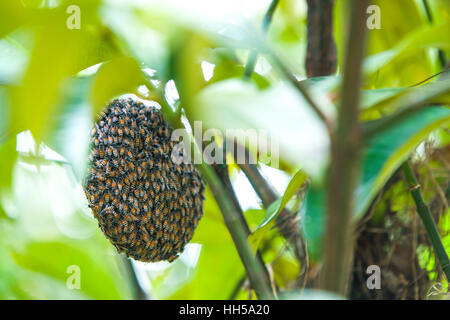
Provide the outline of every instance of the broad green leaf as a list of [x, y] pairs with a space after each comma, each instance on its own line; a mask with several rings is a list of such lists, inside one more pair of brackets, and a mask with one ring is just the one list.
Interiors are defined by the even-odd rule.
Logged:
[[134, 59], [127, 57], [121, 57], [103, 64], [97, 72], [93, 81], [91, 96], [91, 101], [94, 114], [98, 114], [104, 107], [107, 102], [112, 98], [118, 95], [129, 92], [135, 92], [138, 86], [144, 83], [144, 77], [138, 63]]
[[117, 2], [113, 4], [110, 0], [102, 6], [101, 11], [103, 22], [113, 31], [113, 35], [117, 38], [119, 46], [124, 51], [141, 63], [148, 67], [158, 71], [158, 78], [165, 78], [167, 70], [168, 58], [167, 39], [155, 30], [146, 25], [145, 21], [141, 21], [142, 18], [139, 10], [132, 7], [130, 2], [121, 4]]
[[8, 1], [1, 1], [0, 4], [0, 38], [1, 38], [25, 22], [27, 14], [22, 1], [18, 0], [10, 0]]
[[[325, 126], [312, 110], [302, 96], [289, 84], [282, 82], [263, 90], [258, 90], [256, 86], [243, 80], [231, 79], [209, 85], [198, 94], [194, 108], [190, 110], [191, 121], [202, 120], [204, 128], [218, 128], [225, 135], [227, 130], [235, 129], [234, 133], [240, 139], [248, 139], [251, 134], [270, 136], [269, 142], [273, 148], [271, 156], [277, 158], [277, 149], [279, 149], [279, 158], [296, 166], [301, 165], [305, 172], [312, 176], [320, 176], [323, 172], [327, 161], [328, 151], [328, 137]], [[261, 148], [265, 145], [258, 144], [257, 146], [251, 144], [250, 148], [260, 148], [261, 153], [268, 151]], [[332, 113], [333, 109], [325, 111]]]
[[[392, 175], [414, 150], [432, 131], [450, 122], [450, 109], [441, 107], [429, 107], [407, 117], [396, 126], [391, 128], [380, 134], [370, 141], [365, 149], [361, 181], [355, 192], [356, 199], [354, 217], [355, 221], [362, 217], [377, 194]], [[303, 224], [312, 260], [317, 260], [321, 255], [321, 251], [326, 224], [325, 210], [326, 200], [324, 188], [313, 184], [307, 195]]]
[[[213, 83], [232, 78], [242, 78], [244, 73], [245, 67], [241, 65], [239, 65], [232, 61], [223, 61], [219, 64], [215, 65], [213, 77], [209, 81], [209, 83]], [[255, 72], [253, 72], [251, 76], [252, 81], [257, 85], [259, 89], [266, 89], [270, 84], [268, 80], [263, 76]]]
[[445, 80], [441, 81], [436, 81], [418, 87], [404, 88], [397, 88], [373, 90], [363, 93], [363, 102], [366, 110], [363, 112], [362, 117], [366, 114], [375, 111], [385, 114], [391, 113], [401, 108], [410, 106], [412, 104], [450, 104], [450, 80]]
[[[364, 69], [367, 75], [366, 86], [370, 88], [397, 87], [410, 86], [428, 77], [438, 71], [434, 68], [432, 59], [425, 49], [436, 47], [448, 46], [447, 27], [443, 25], [430, 25], [422, 11], [419, 1], [401, 0], [391, 1], [377, 0], [372, 3], [380, 7], [381, 19], [381, 29], [368, 30], [367, 58], [364, 63]], [[342, 30], [340, 37], [343, 41], [338, 41], [338, 54], [342, 57], [338, 60], [343, 61], [342, 56], [345, 56], [345, 27]], [[348, 27], [348, 19], [343, 18], [339, 23]], [[342, 0], [340, 2], [348, 2]]]
[[79, 268], [80, 274], [80, 289], [93, 299], [114, 299], [129, 298], [129, 293], [125, 289], [122, 293], [117, 281], [122, 277], [111, 266], [113, 259], [92, 254], [85, 250], [83, 250], [75, 244], [70, 244], [62, 242], [30, 242], [23, 249], [14, 251], [13, 256], [16, 262], [21, 266], [26, 269], [48, 275], [60, 281], [66, 282], [73, 272], [68, 272], [68, 266], [75, 266]]
[[46, 144], [65, 158], [70, 164], [78, 180], [81, 181], [85, 173], [89, 146], [89, 133], [93, 123], [92, 106], [89, 100], [89, 93], [92, 87], [93, 80], [93, 76], [85, 76], [81, 77], [74, 77], [66, 80], [61, 90], [62, 94], [58, 101], [60, 112], [54, 115], [51, 122], [54, 126], [51, 129], [52, 134], [45, 138]]
[[90, 32], [88, 28], [75, 31], [58, 27], [58, 17], [44, 26], [35, 30], [34, 45], [29, 63], [20, 85], [11, 89], [11, 97], [14, 108], [12, 108], [12, 133], [17, 133], [24, 130], [30, 130], [39, 142], [47, 131], [51, 117], [59, 112], [57, 102], [60, 92], [62, 81], [66, 78], [74, 75], [83, 69], [99, 62], [103, 55], [99, 53], [93, 55], [89, 52], [101, 43], [101, 39]]

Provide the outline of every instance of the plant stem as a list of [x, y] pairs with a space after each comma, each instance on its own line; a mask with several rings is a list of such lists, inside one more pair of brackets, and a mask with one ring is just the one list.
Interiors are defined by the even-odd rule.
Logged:
[[445, 274], [448, 282], [450, 279], [450, 261], [448, 256], [443, 245], [436, 225], [433, 219], [429, 208], [425, 202], [423, 198], [420, 190], [420, 186], [414, 173], [409, 162], [410, 161], [405, 161], [402, 166], [402, 169], [409, 187], [409, 189], [416, 205], [417, 212], [421, 218], [432, 244], [440, 265]]
[[[272, 1], [267, 11], [264, 16], [263, 20], [262, 25], [263, 32], [267, 32], [268, 29], [273, 17], [273, 15], [278, 4], [279, 0], [272, 0]], [[256, 63], [258, 54], [256, 50], [252, 50], [245, 68], [243, 77], [246, 78], [250, 78], [254, 70]]]
[[354, 193], [360, 173], [360, 156], [362, 145], [362, 138], [361, 129], [358, 121], [359, 115], [359, 103], [361, 79], [361, 69], [365, 45], [365, 11], [367, 7], [367, 0], [353, 0], [346, 51], [346, 58], [343, 75], [342, 98], [339, 106], [336, 131], [334, 137], [331, 141], [331, 160], [327, 196], [327, 230], [325, 238], [324, 257], [324, 264], [320, 279], [320, 286], [324, 289], [345, 295], [353, 258], [353, 227], [350, 223], [354, 207]]
[[149, 296], [148, 295], [143, 289], [140, 284], [138, 279], [131, 259], [121, 255], [121, 258], [126, 268], [129, 275], [129, 279], [130, 279], [133, 291], [134, 299], [137, 300], [149, 300]]
[[211, 191], [214, 195], [217, 202], [222, 212], [226, 225], [229, 230], [238, 252], [244, 265], [252, 287], [255, 291], [258, 297], [265, 300], [275, 298], [271, 286], [267, 271], [264, 265], [253, 251], [248, 241], [248, 232], [243, 224], [240, 216], [229, 196], [225, 185], [219, 178], [214, 170], [204, 162], [198, 167], [208, 184]]

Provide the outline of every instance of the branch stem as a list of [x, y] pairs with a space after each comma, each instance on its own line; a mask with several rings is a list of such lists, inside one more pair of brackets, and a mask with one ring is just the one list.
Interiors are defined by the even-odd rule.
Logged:
[[408, 160], [402, 164], [402, 169], [410, 190], [412, 196], [416, 205], [417, 212], [419, 215], [424, 225], [432, 244], [440, 265], [448, 281], [450, 281], [450, 262], [449, 257], [445, 250], [436, 225], [433, 219], [429, 208], [423, 198], [420, 190], [420, 186]]
[[345, 296], [353, 258], [353, 227], [351, 223], [351, 219], [354, 207], [354, 193], [360, 173], [360, 156], [362, 145], [362, 136], [359, 121], [359, 104], [361, 80], [361, 69], [365, 46], [365, 11], [367, 7], [367, 0], [352, 0], [352, 9], [346, 51], [346, 59], [343, 72], [342, 98], [339, 106], [336, 131], [331, 141], [331, 157], [327, 195], [327, 227], [324, 250], [324, 264], [320, 279], [320, 287]]
[[218, 205], [221, 210], [227, 227], [229, 231], [246, 270], [251, 285], [258, 297], [264, 300], [275, 299], [271, 286], [267, 271], [264, 265], [253, 251], [248, 241], [248, 232], [243, 224], [240, 216], [229, 196], [226, 187], [212, 168], [204, 162], [198, 167], [208, 184], [211, 191], [214, 195]]

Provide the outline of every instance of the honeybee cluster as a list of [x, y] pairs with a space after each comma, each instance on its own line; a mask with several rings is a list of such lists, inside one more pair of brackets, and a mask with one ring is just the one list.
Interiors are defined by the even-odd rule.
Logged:
[[137, 260], [148, 262], [164, 260], [173, 261], [191, 239], [198, 222], [201, 217], [204, 197], [204, 185], [198, 172], [192, 164], [184, 163], [177, 164], [172, 161], [171, 153], [178, 141], [171, 140], [172, 129], [164, 120], [161, 113], [158, 109], [130, 99], [119, 99], [111, 102], [94, 125], [91, 134], [91, 152], [89, 158], [89, 169], [85, 183], [85, 191], [91, 209], [102, 231], [118, 250]]

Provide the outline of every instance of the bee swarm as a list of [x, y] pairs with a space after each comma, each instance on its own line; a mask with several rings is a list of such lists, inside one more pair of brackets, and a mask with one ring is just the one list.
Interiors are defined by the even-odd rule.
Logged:
[[171, 157], [172, 151], [178, 142], [171, 140], [172, 128], [165, 122], [159, 109], [147, 106], [131, 99], [119, 99], [111, 102], [95, 124], [91, 134], [91, 152], [89, 158], [89, 169], [84, 186], [89, 205], [104, 234], [118, 250], [135, 259], [146, 262], [154, 262], [164, 260], [173, 261], [191, 239], [202, 213], [204, 197], [204, 185], [196, 168], [190, 163], [174, 163]]

